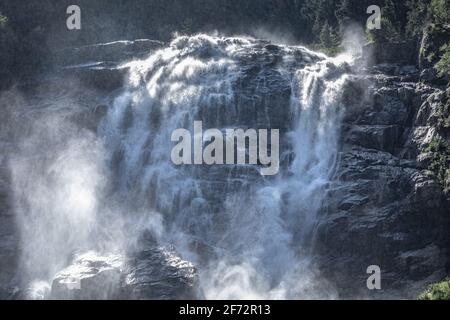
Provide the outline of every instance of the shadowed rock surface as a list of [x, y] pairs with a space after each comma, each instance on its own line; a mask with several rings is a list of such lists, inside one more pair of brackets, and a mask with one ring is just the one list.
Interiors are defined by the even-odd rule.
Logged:
[[[433, 97], [444, 92], [441, 88], [405, 80], [404, 69], [391, 65], [391, 70], [398, 70], [390, 74], [380, 73], [377, 68], [369, 68], [367, 76], [356, 76], [354, 85], [349, 87], [348, 96], [358, 96], [364, 99], [349, 101], [342, 137], [342, 145], [334, 181], [330, 185], [322, 219], [319, 226], [317, 247], [323, 266], [345, 292], [352, 292], [351, 283], [359, 283], [362, 287], [366, 281], [365, 270], [369, 265], [379, 265], [382, 269], [384, 293], [395, 297], [395, 289], [408, 288], [406, 297], [415, 298], [424, 284], [442, 279], [448, 271], [450, 217], [448, 204], [440, 186], [432, 175], [420, 161], [421, 151], [431, 140], [436, 132], [431, 119], [440, 102]], [[407, 75], [416, 78], [419, 70], [407, 67], [414, 72]], [[364, 289], [359, 294], [369, 296]]]
[[89, 252], [76, 256], [72, 264], [58, 273], [53, 281], [49, 295], [49, 299], [103, 300], [108, 299], [153, 299], [194, 299], [198, 298], [197, 276], [196, 271], [191, 263], [180, 258], [172, 248], [156, 247], [150, 247], [146, 250], [138, 252], [127, 258], [121, 255], [113, 254], [104, 255], [94, 252]]

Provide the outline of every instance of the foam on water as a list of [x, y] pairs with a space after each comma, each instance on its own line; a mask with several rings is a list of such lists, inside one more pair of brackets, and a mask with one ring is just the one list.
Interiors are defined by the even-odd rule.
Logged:
[[[293, 155], [292, 159], [274, 179], [257, 178], [251, 168], [239, 170], [238, 166], [221, 166], [214, 171], [196, 166], [174, 166], [170, 160], [172, 131], [178, 128], [192, 129], [194, 121], [203, 120], [206, 125], [223, 129], [244, 124], [250, 126], [273, 125], [270, 111], [278, 105], [263, 106], [265, 116], [252, 124], [246, 110], [240, 109], [238, 83], [253, 73], [252, 64], [264, 69], [274, 47], [250, 38], [224, 38], [199, 35], [178, 37], [166, 48], [156, 52], [146, 59], [128, 62], [124, 67], [130, 67], [126, 87], [113, 101], [98, 131], [98, 137], [80, 136], [75, 132], [62, 134], [66, 142], [57, 148], [57, 156], [44, 161], [41, 167], [48, 171], [34, 173], [32, 182], [26, 174], [33, 171], [28, 162], [17, 160], [13, 167], [20, 215], [21, 234], [24, 238], [23, 268], [28, 271], [29, 278], [50, 280], [76, 250], [91, 250], [108, 241], [119, 242], [110, 247], [128, 248], [148, 228], [159, 242], [172, 244], [198, 268], [201, 286], [207, 299], [233, 299], [334, 298], [334, 290], [320, 275], [314, 265], [312, 248], [315, 228], [327, 185], [333, 170], [336, 157], [342, 107], [339, 97], [347, 76], [341, 67], [342, 59], [331, 59], [301, 47], [275, 46], [282, 59], [277, 62], [276, 72], [291, 86], [288, 118], [292, 123], [286, 124], [283, 156]], [[111, 172], [110, 191], [104, 192], [104, 170]], [[260, 75], [262, 86], [256, 85], [255, 95], [265, 95], [263, 82], [271, 80]], [[23, 147], [24, 155], [33, 152], [33, 140]], [[34, 285], [36, 289], [31, 297], [41, 296], [42, 285]], [[45, 131], [38, 134], [39, 139], [46, 135]]]

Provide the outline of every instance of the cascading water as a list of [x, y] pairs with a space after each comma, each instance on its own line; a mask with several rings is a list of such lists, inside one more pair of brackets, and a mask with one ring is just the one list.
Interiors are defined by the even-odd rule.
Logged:
[[[333, 298], [333, 288], [315, 271], [312, 253], [314, 230], [337, 153], [341, 112], [340, 92], [347, 78], [339, 62], [301, 47], [276, 46], [264, 41], [244, 38], [222, 38], [200, 35], [177, 38], [166, 48], [153, 53], [148, 59], [129, 62], [125, 66], [130, 68], [125, 89], [113, 101], [98, 130], [98, 138], [87, 137], [75, 143], [78, 149], [68, 148], [50, 164], [55, 181], [49, 185], [48, 179], [31, 181], [21, 173], [29, 170], [19, 162], [16, 166], [16, 189], [23, 218], [20, 222], [22, 236], [33, 244], [25, 244], [24, 269], [37, 262], [42, 265], [38, 274], [27, 273], [29, 278], [48, 281], [76, 250], [115, 248], [125, 252], [133, 247], [145, 230], [159, 243], [174, 245], [184, 258], [191, 260], [198, 269], [201, 289], [207, 299], [224, 299]], [[201, 119], [205, 128], [244, 128], [281, 129], [281, 170], [275, 177], [262, 177], [254, 165], [215, 165], [175, 166], [171, 161], [171, 131], [180, 128], [192, 130], [193, 122]], [[45, 204], [32, 202], [35, 197], [43, 198], [38, 190], [53, 194]], [[52, 235], [50, 223], [66, 226]], [[103, 186], [105, 176], [110, 176], [109, 189]], [[43, 252], [54, 259], [45, 260], [39, 255]]]
[[[115, 101], [104, 122], [100, 134], [105, 138], [107, 147], [111, 152], [111, 161], [118, 169], [118, 194], [126, 208], [152, 208], [162, 215], [166, 229], [159, 240], [174, 243], [182, 253], [197, 264], [200, 270], [201, 284], [207, 298], [292, 298], [321, 296], [331, 297], [333, 292], [318, 289], [326, 283], [317, 278], [310, 264], [308, 248], [327, 182], [332, 172], [337, 150], [337, 140], [342, 107], [339, 103], [340, 90], [345, 81], [345, 75], [331, 60], [302, 48], [279, 47], [251, 39], [233, 38], [216, 38], [202, 36], [177, 38], [168, 48], [157, 52], [146, 60], [130, 62], [129, 86]], [[192, 123], [201, 119], [207, 128], [281, 128], [284, 133], [284, 158], [294, 155], [292, 161], [286, 161], [286, 169], [273, 179], [262, 179], [254, 168], [248, 166], [176, 167], [170, 161], [171, 144], [170, 140], [171, 132], [178, 128], [192, 129]]]

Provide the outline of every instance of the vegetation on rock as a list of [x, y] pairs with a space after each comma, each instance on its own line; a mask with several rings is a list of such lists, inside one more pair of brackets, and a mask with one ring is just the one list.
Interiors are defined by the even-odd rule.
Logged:
[[440, 59], [436, 64], [435, 67], [438, 72], [438, 76], [442, 77], [446, 75], [450, 75], [450, 41], [449, 39], [449, 44], [446, 44], [440, 48], [442, 55]]
[[438, 181], [442, 186], [445, 193], [448, 194], [450, 193], [450, 141], [439, 137], [432, 140], [425, 151], [431, 154], [431, 159], [430, 163], [429, 168], [435, 175]]
[[450, 129], [450, 88], [448, 88], [438, 107], [437, 114], [437, 120], [436, 127], [438, 134], [423, 151], [430, 154], [430, 161], [428, 169], [431, 170], [442, 187], [446, 195], [450, 197], [450, 141], [448, 133]]
[[[375, 41], [400, 41], [406, 39], [420, 39], [425, 26], [430, 23], [445, 24], [450, 22], [450, 13], [448, 0], [413, 0], [403, 1], [381, 0], [289, 0], [236, 1], [231, 0], [199, 0], [188, 2], [181, 0], [134, 0], [130, 1], [112, 0], [80, 0], [76, 3], [82, 8], [82, 31], [69, 31], [65, 26], [66, 8], [73, 3], [68, 0], [55, 1], [49, 0], [31, 0], [27, 1], [3, 0], [0, 4], [0, 40], [3, 44], [2, 48], [14, 48], [13, 58], [6, 57], [19, 75], [41, 70], [49, 65], [48, 53], [65, 47], [127, 39], [148, 38], [166, 41], [170, 39], [175, 31], [189, 34], [214, 30], [229, 34], [253, 34], [258, 37], [269, 33], [274, 38], [288, 40], [306, 44], [330, 54], [336, 54], [344, 37], [344, 27], [350, 24], [365, 25], [369, 16], [366, 9], [371, 5], [379, 5], [382, 13], [382, 30], [369, 31], [368, 37]], [[8, 29], [7, 36], [3, 28], [7, 23]], [[1, 60], [5, 61], [4, 53], [0, 52]]]
[[427, 289], [421, 294], [419, 295], [418, 299], [421, 300], [450, 300], [450, 278], [449, 278], [437, 283], [429, 285]]

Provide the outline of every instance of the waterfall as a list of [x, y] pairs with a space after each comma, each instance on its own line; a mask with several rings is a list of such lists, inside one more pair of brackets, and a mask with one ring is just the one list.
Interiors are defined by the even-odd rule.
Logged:
[[[144, 232], [149, 233], [160, 243], [173, 245], [181, 255], [196, 265], [205, 297], [211, 299], [263, 299], [334, 298], [336, 293], [315, 268], [313, 256], [314, 229], [320, 215], [327, 184], [332, 175], [337, 154], [340, 120], [343, 108], [340, 96], [346, 77], [342, 62], [300, 47], [273, 45], [266, 41], [249, 38], [226, 38], [198, 35], [177, 37], [169, 46], [150, 55], [147, 59], [128, 62], [124, 65], [129, 71], [125, 87], [112, 101], [95, 137], [65, 130], [57, 122], [58, 134], [53, 135], [45, 130], [36, 134], [40, 138], [46, 134], [59, 141], [51, 151], [56, 156], [45, 156], [40, 169], [30, 177], [24, 173], [33, 171], [34, 165], [18, 157], [13, 166], [16, 201], [20, 213], [19, 223], [24, 244], [23, 266], [30, 280], [35, 280], [38, 293], [44, 289], [41, 280], [48, 281], [67, 261], [74, 252], [102, 248], [127, 250], [135, 245]], [[170, 159], [172, 144], [170, 137], [174, 129], [183, 128], [192, 131], [194, 121], [202, 121], [205, 128], [216, 128], [222, 131], [231, 128], [280, 129], [281, 170], [273, 177], [262, 177], [256, 165], [211, 165], [175, 166]], [[33, 139], [24, 144], [22, 155], [36, 152]]]
[[[272, 46], [265, 42], [241, 38], [219, 38], [200, 35], [192, 37], [180, 37], [173, 41], [168, 48], [158, 51], [145, 60], [131, 62], [127, 88], [114, 102], [100, 130], [110, 154], [111, 165], [117, 168], [117, 195], [128, 214], [145, 207], [159, 214], [164, 222], [165, 232], [159, 234], [159, 241], [174, 243], [181, 252], [198, 265], [203, 289], [208, 299], [333, 297], [333, 293], [328, 284], [318, 276], [310, 259], [313, 232], [327, 183], [333, 169], [337, 153], [340, 116], [343, 107], [340, 103], [339, 95], [346, 78], [345, 74], [333, 60], [299, 47]], [[275, 179], [263, 179], [252, 166], [197, 166], [176, 167], [170, 161], [170, 133], [177, 128], [191, 129], [195, 120], [200, 120], [210, 128], [274, 128], [282, 124], [284, 133], [283, 141], [285, 168]], [[273, 98], [268, 90], [271, 86], [280, 90], [280, 97]], [[290, 93], [287, 99], [283, 99], [286, 90]]]

